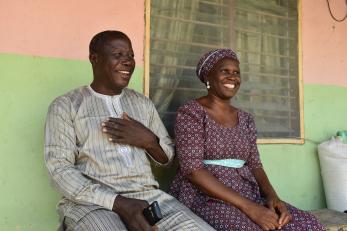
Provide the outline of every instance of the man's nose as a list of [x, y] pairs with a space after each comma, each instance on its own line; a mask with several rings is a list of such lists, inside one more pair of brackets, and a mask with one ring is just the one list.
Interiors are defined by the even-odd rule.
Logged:
[[128, 56], [123, 56], [121, 59], [121, 63], [124, 65], [131, 65], [133, 61], [133, 58]]

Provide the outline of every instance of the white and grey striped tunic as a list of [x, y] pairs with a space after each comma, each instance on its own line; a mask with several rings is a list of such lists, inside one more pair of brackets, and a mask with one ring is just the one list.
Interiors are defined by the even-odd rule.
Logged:
[[[124, 112], [150, 129], [159, 138], [159, 142], [170, 162], [174, 155], [173, 144], [152, 102], [146, 97], [141, 94], [129, 89], [124, 89], [120, 95], [109, 96], [96, 93], [90, 86], [83, 86], [55, 99], [49, 108], [46, 121], [45, 134], [45, 161], [51, 180], [56, 188], [64, 195], [58, 205], [58, 209], [62, 219], [68, 217], [75, 224], [92, 211], [101, 209], [112, 210], [114, 200], [118, 193], [126, 197], [146, 200], [150, 203], [156, 199], [162, 208], [164, 218], [161, 222], [166, 230], [176, 229], [183, 230], [212, 230], [209, 226], [171, 196], [158, 189], [158, 183], [154, 178], [150, 165], [150, 156], [142, 149], [131, 146], [114, 144], [109, 141], [107, 135], [102, 132], [101, 123], [109, 117], [120, 117]], [[118, 219], [118, 227], [124, 227], [120, 219]], [[113, 228], [118, 231], [122, 228]]]
[[159, 138], [161, 146], [171, 161], [173, 154], [173, 149], [171, 141], [151, 101], [144, 96], [132, 90], [124, 89], [120, 95], [112, 96], [102, 95], [95, 92], [88, 86], [76, 89], [54, 100], [49, 109], [46, 122], [45, 139], [45, 159], [52, 181], [65, 198], [83, 204], [92, 204], [101, 206], [111, 210], [116, 195], [132, 192], [139, 192], [151, 188], [157, 188], [158, 184], [152, 174], [148, 157], [143, 149], [120, 145], [116, 145], [108, 141], [107, 136], [101, 131], [101, 123], [109, 117], [120, 117], [124, 111], [131, 117], [139, 121], [152, 130]]

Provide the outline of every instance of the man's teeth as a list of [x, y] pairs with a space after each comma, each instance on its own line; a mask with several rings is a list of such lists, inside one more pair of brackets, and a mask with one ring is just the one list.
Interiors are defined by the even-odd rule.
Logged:
[[230, 89], [234, 89], [235, 88], [235, 84], [224, 84], [225, 87]]
[[123, 74], [129, 74], [131, 72], [127, 71], [117, 71]]

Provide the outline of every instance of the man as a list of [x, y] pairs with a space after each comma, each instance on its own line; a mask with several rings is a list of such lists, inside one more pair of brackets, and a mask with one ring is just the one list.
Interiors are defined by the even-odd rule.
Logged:
[[[45, 135], [45, 160], [52, 182], [63, 195], [58, 207], [63, 227], [67, 230], [152, 230], [157, 228], [161, 230], [214, 230], [204, 222], [172, 197], [158, 189], [158, 185], [153, 176], [150, 166], [150, 159], [159, 165], [168, 165], [174, 156], [173, 146], [153, 104], [149, 99], [134, 91], [126, 88], [135, 67], [135, 61], [130, 39], [124, 33], [117, 31], [104, 31], [94, 36], [90, 43], [89, 52], [89, 58], [92, 65], [94, 79], [90, 86], [85, 86], [74, 90], [54, 100], [49, 109], [46, 122]], [[159, 202], [163, 217], [154, 228], [150, 226], [141, 211], [155, 200]]]

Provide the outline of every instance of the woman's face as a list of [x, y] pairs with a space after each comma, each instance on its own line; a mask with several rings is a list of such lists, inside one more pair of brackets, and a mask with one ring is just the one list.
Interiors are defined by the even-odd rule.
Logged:
[[224, 100], [231, 99], [235, 95], [239, 88], [241, 83], [239, 63], [238, 61], [230, 58], [226, 58], [219, 61], [211, 70], [207, 78], [208, 82], [209, 80], [210, 89], [208, 90], [209, 94], [212, 94]]

